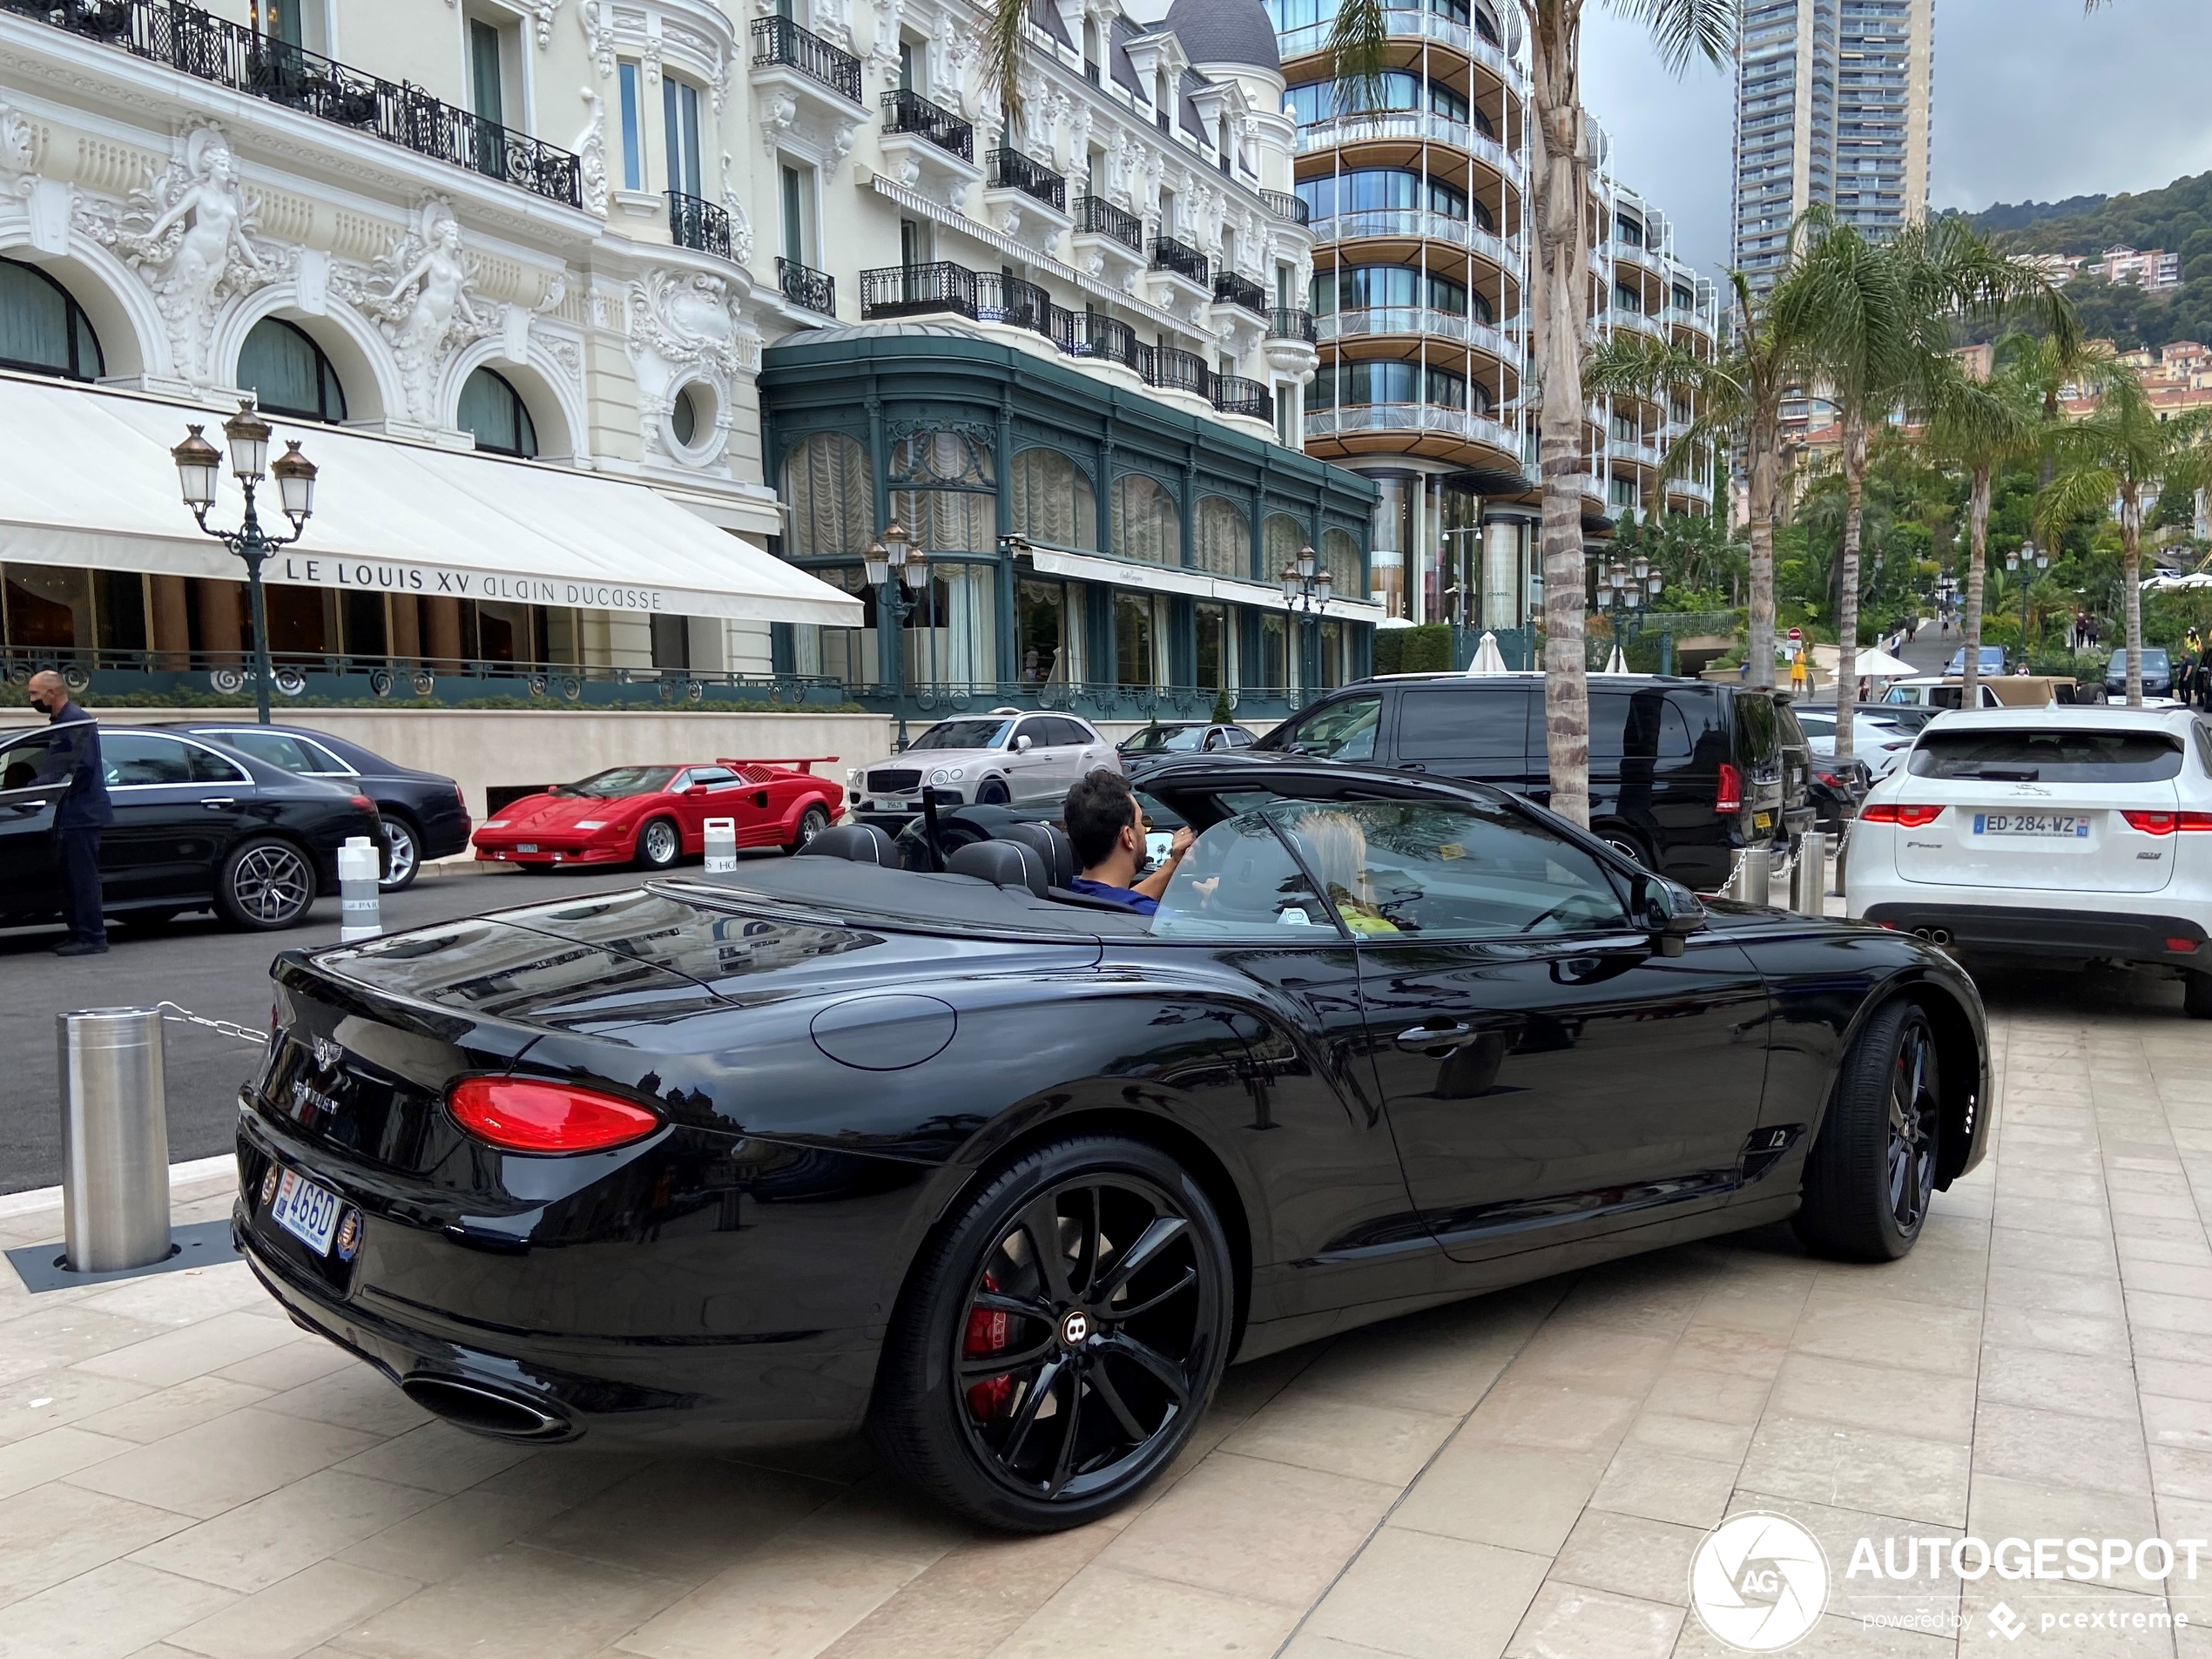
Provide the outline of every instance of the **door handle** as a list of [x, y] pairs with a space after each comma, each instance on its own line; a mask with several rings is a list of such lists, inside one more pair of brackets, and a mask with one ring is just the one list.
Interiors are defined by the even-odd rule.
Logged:
[[1400, 762], [1395, 769], [1415, 773], [1425, 772], [1426, 767], [1423, 762]]
[[19, 815], [26, 815], [44, 810], [51, 804], [44, 799], [10, 803], [10, 810]]
[[224, 798], [202, 798], [199, 804], [206, 809], [212, 811], [230, 807], [235, 804], [234, 798], [222, 797]]
[[1458, 1022], [1445, 1025], [1413, 1027], [1399, 1033], [1394, 1040], [1399, 1049], [1410, 1053], [1432, 1054], [1462, 1046], [1474, 1040], [1477, 1035], [1475, 1028], [1469, 1022]]

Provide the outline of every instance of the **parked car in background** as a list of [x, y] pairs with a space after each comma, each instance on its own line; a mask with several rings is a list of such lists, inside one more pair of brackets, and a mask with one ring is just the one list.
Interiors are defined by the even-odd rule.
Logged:
[[[1913, 734], [1897, 721], [1865, 711], [1866, 705], [1859, 705], [1852, 718], [1853, 753], [1875, 779], [1886, 776], [1912, 748]], [[1795, 711], [1811, 742], [1815, 757], [1832, 762], [1837, 752], [1836, 735], [1838, 719], [1833, 708], [1798, 707]]]
[[[1978, 674], [1981, 676], [1999, 675], [2006, 672], [2010, 660], [2007, 651], [2002, 645], [1983, 644], [1978, 650]], [[1962, 644], [1954, 653], [1946, 670], [1946, 676], [1956, 678], [1963, 675], [1966, 659], [1966, 647]]]
[[1155, 722], [1116, 745], [1119, 753], [1129, 759], [1161, 753], [1214, 752], [1251, 746], [1257, 740], [1255, 734], [1239, 725], [1195, 721]]
[[895, 834], [919, 808], [923, 787], [933, 789], [938, 805], [1056, 806], [1080, 776], [1097, 767], [1118, 767], [1116, 751], [1089, 722], [1070, 715], [1001, 708], [984, 714], [957, 716], [939, 721], [911, 741], [904, 751], [871, 766], [848, 772], [849, 799], [857, 819], [875, 822]]
[[[1790, 803], [1783, 738], [1774, 692], [1731, 685], [1660, 677], [1591, 675], [1589, 685], [1591, 828], [1616, 849], [1661, 875], [1712, 892], [1730, 877], [1738, 851], [1762, 841], [1786, 850], [1812, 821], [1809, 806]], [[1367, 680], [1328, 692], [1245, 751], [1258, 760], [1302, 755], [1500, 786], [1542, 803], [1551, 796], [1541, 674], [1408, 675]]]
[[2176, 969], [2186, 981], [2188, 1013], [2212, 1018], [2212, 755], [2204, 730], [2188, 711], [2104, 707], [1954, 712], [1921, 733], [1905, 766], [1879, 784], [1863, 808], [1847, 871], [1850, 914], [1924, 935], [1966, 956], [2075, 965], [2094, 961]]
[[[2141, 691], [2145, 696], [2171, 697], [2173, 689], [2173, 671], [2169, 654], [2164, 648], [2144, 646], [2141, 651]], [[2107, 699], [2124, 699], [2127, 693], [2128, 653], [2124, 647], [2114, 651], [2108, 661], [2104, 678], [2104, 685]]]
[[175, 728], [221, 744], [300, 776], [312, 778], [366, 793], [375, 804], [383, 823], [388, 850], [380, 887], [385, 893], [403, 890], [413, 883], [423, 862], [462, 853], [469, 847], [472, 822], [463, 794], [455, 779], [398, 765], [353, 743], [318, 731], [288, 725], [205, 722]]
[[[287, 927], [302, 920], [318, 894], [337, 887], [337, 852], [348, 837], [365, 836], [382, 846], [385, 833], [373, 800], [361, 790], [311, 779], [237, 750], [177, 732], [109, 726], [101, 732], [102, 760], [115, 819], [100, 840], [103, 907], [116, 921], [155, 927], [187, 911], [212, 910], [234, 927], [259, 930]], [[51, 833], [62, 792], [30, 786], [45, 749], [46, 730], [0, 732], [0, 926], [44, 921], [60, 914], [59, 876]]]
[[[1892, 681], [1884, 694], [1883, 702], [1901, 705], [1956, 710], [1965, 706], [1963, 681], [1959, 678], [1929, 676]], [[2004, 706], [1986, 679], [1977, 683], [1977, 701], [1983, 709]]]
[[634, 765], [612, 768], [505, 805], [478, 829], [474, 839], [479, 860], [515, 863], [527, 868], [634, 863], [648, 869], [664, 869], [704, 848], [706, 819], [732, 819], [738, 848], [779, 846], [795, 853], [834, 822], [841, 808], [841, 790], [833, 779], [813, 775], [811, 767], [830, 758], [789, 761], [724, 759], [709, 764]]

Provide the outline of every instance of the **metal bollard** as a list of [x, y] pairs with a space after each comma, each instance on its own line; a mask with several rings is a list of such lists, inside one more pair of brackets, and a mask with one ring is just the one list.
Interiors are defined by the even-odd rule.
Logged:
[[704, 872], [710, 873], [730, 873], [737, 867], [735, 820], [729, 818], [706, 819], [703, 824], [704, 840]]
[[341, 892], [341, 942], [351, 942], [380, 935], [381, 930], [379, 887], [380, 859], [375, 845], [366, 836], [349, 836], [339, 851], [338, 862]]
[[1743, 855], [1742, 872], [1742, 897], [1744, 902], [1763, 906], [1771, 904], [1771, 850], [1770, 845], [1761, 844], [1746, 849]]
[[1825, 833], [1810, 830], [1801, 839], [1797, 860], [1792, 870], [1791, 907], [1800, 914], [1811, 916], [1824, 916], [1827, 879], [1827, 852]]
[[75, 1272], [105, 1272], [150, 1265], [172, 1254], [162, 1014], [158, 1010], [112, 1008], [59, 1015], [57, 1026], [64, 1169], [63, 1197], [66, 1265]]

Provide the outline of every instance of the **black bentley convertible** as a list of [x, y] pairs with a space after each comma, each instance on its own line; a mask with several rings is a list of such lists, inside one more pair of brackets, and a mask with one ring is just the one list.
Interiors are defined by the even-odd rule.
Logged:
[[1138, 1492], [1184, 1442], [1226, 1366], [1379, 1318], [1597, 1261], [1788, 1217], [1817, 1251], [1882, 1260], [1912, 1247], [1932, 1197], [1982, 1157], [1989, 1089], [1985, 1019], [1973, 984], [1932, 948], [1874, 927], [1699, 901], [1544, 811], [1499, 792], [1298, 760], [1265, 766], [1194, 757], [1135, 780], [1200, 833], [1153, 917], [1076, 896], [1064, 834], [1015, 820], [932, 872], [909, 872], [873, 827], [830, 830], [796, 860], [543, 904], [277, 961], [278, 1039], [242, 1103], [238, 1232], [255, 1271], [296, 1318], [369, 1360], [425, 1406], [469, 1429], [523, 1438], [730, 1445], [835, 1436], [866, 1426], [910, 1478], [968, 1515], [1016, 1530], [1074, 1526]]

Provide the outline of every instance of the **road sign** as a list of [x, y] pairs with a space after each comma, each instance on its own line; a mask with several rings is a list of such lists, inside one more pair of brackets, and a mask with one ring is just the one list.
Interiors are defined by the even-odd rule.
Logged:
[[1792, 644], [1803, 644], [1803, 632], [1801, 628], [1794, 626], [1787, 630], [1787, 637]]

